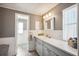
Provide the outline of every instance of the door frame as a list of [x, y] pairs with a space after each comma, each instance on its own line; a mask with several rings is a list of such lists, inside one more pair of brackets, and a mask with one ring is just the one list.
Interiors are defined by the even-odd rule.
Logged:
[[[25, 14], [21, 14], [21, 13], [15, 13], [15, 39], [16, 41], [15, 42], [16, 42], [16, 44], [15, 44], [16, 46], [15, 46], [15, 51], [17, 55], [17, 34], [18, 34], [17, 27], [19, 25], [17, 23], [18, 23], [18, 16], [17, 15], [22, 15], [22, 16], [26, 16], [27, 17], [27, 31], [28, 31], [28, 37], [29, 37], [30, 24], [29, 23], [30, 23], [30, 16]], [[29, 39], [29, 38], [28, 38]], [[29, 40], [28, 41], [29, 41]]]

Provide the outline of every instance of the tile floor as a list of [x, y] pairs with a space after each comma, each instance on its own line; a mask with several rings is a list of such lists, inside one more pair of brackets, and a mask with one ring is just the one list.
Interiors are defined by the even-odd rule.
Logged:
[[39, 55], [35, 52], [29, 52], [27, 46], [25, 45], [18, 45], [17, 50], [17, 55], [15, 56], [37, 56]]

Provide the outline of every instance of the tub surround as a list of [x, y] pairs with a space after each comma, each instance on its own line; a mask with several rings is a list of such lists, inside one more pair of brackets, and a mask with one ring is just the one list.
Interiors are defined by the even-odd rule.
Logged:
[[8, 54], [8, 56], [12, 56], [16, 55], [16, 42], [15, 37], [3, 37], [5, 38], [0, 38], [0, 45], [9, 45]]
[[63, 31], [61, 30], [44, 30], [44, 32], [45, 34], [50, 36], [55, 39], [62, 40], [63, 40]]

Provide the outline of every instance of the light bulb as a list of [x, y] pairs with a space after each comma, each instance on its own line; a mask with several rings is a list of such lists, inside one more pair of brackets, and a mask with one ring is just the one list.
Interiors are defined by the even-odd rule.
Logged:
[[43, 16], [43, 19], [45, 19], [45, 16]]
[[53, 14], [49, 13], [48, 15], [51, 16]]

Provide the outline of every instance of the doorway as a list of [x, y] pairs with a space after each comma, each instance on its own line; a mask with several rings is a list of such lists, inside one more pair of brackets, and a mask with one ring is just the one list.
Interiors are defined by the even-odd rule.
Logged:
[[[15, 28], [16, 26], [15, 30], [16, 44], [16, 48], [17, 56], [23, 56], [27, 55], [29, 46], [28, 43], [28, 38], [29, 24], [29, 16], [28, 15], [20, 14], [16, 13], [15, 15], [16, 19], [15, 20], [16, 25]], [[25, 52], [26, 52], [26, 53], [25, 54]]]

